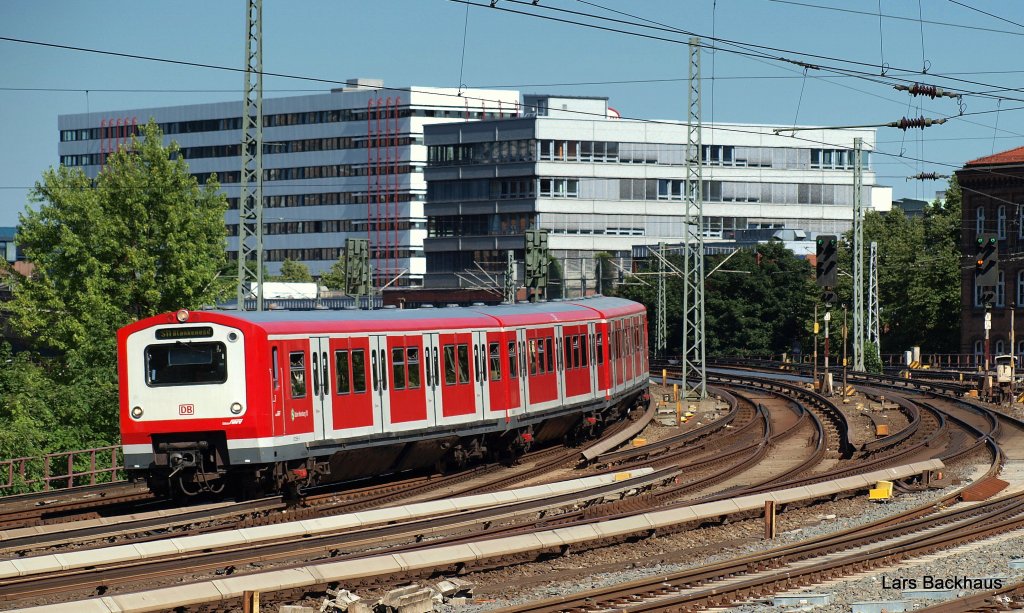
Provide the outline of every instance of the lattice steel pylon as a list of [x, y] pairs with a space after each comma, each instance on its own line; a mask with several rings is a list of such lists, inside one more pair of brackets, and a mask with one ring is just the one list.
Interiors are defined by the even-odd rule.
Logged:
[[666, 247], [665, 243], [659, 243], [658, 247], [659, 259], [657, 286], [656, 327], [656, 336], [655, 351], [656, 355], [660, 356], [664, 354], [667, 344], [667, 319], [666, 278], [667, 274], [666, 265]]
[[871, 241], [869, 251], [868, 301], [867, 310], [867, 337], [869, 341], [873, 342], [877, 355], [880, 359], [880, 325], [879, 318], [880, 314], [878, 284], [878, 274], [877, 241]]
[[865, 371], [864, 343], [865, 338], [864, 260], [863, 185], [862, 153], [863, 143], [862, 138], [858, 137], [854, 139], [854, 174], [853, 245], [853, 356], [854, 360], [853, 370]]
[[684, 265], [682, 374], [684, 383], [684, 397], [689, 395], [691, 389], [699, 399], [707, 398], [706, 381], [704, 290], [704, 251], [702, 201], [701, 90], [700, 41], [698, 37], [689, 39], [689, 64], [686, 169], [686, 183], [688, 197], [684, 199], [685, 212], [684, 221]]
[[516, 272], [516, 268], [513, 250], [508, 250], [507, 255], [506, 268], [503, 287], [503, 296], [504, 302], [512, 304], [516, 302], [517, 293]]
[[248, 0], [246, 26], [245, 75], [243, 101], [241, 154], [242, 160], [239, 200], [238, 265], [238, 310], [244, 310], [247, 288], [255, 288], [257, 312], [263, 310], [263, 208], [262, 185], [263, 179], [262, 160], [263, 136], [262, 89], [262, 0]]

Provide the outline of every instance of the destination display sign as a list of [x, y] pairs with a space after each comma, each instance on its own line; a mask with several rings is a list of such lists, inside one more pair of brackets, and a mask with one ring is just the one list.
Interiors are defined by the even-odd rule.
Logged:
[[212, 327], [202, 326], [198, 327], [194, 326], [188, 327], [179, 327], [158, 329], [155, 334], [157, 340], [171, 340], [201, 338], [208, 338], [213, 336], [213, 331]]

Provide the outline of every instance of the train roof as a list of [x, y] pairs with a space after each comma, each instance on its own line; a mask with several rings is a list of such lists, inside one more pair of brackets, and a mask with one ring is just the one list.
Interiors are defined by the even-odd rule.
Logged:
[[[593, 297], [583, 299], [485, 306], [424, 308], [327, 311], [191, 311], [189, 323], [210, 322], [226, 323], [245, 322], [270, 334], [299, 334], [307, 332], [418, 331], [431, 327], [453, 329], [502, 326], [515, 326], [588, 321], [644, 312], [644, 305], [624, 299], [609, 297]], [[127, 333], [152, 325], [175, 322], [173, 313], [156, 316], [125, 327]]]

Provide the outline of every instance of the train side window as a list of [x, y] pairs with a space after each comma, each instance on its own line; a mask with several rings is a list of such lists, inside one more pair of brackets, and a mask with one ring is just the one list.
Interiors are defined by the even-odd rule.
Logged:
[[[528, 352], [530, 364], [530, 375], [536, 375], [538, 371], [537, 365], [538, 365], [538, 343], [537, 339], [530, 339], [528, 342]], [[539, 357], [543, 359], [542, 353]], [[543, 350], [542, 345], [539, 351]]]
[[582, 367], [588, 367], [588, 353], [589, 335], [581, 335], [580, 352], [580, 356], [581, 358], [580, 363]]
[[571, 350], [571, 336], [563, 337], [564, 359], [565, 370], [568, 370], [572, 368]]
[[306, 385], [305, 356], [305, 352], [293, 352], [289, 354], [290, 370], [291, 394], [291, 398], [302, 398], [306, 396]]
[[420, 386], [420, 352], [419, 347], [408, 347], [406, 350], [408, 373], [407, 379], [409, 389], [418, 389]]
[[406, 372], [405, 357], [405, 347], [392, 348], [392, 367], [393, 371], [392, 382], [393, 388], [397, 390], [401, 390], [405, 388], [405, 376]]
[[573, 361], [573, 367], [578, 369], [581, 365], [580, 346], [580, 341], [581, 337], [578, 335], [572, 337]]
[[444, 348], [445, 384], [450, 385], [454, 385], [456, 381], [455, 346], [453, 345], [445, 345]]
[[552, 339], [553, 338], [549, 337], [544, 339], [546, 347], [547, 359], [547, 372], [554, 372], [554, 360], [555, 356], [552, 347]]
[[513, 379], [518, 378], [517, 357], [516, 350], [516, 344], [513, 340], [507, 343], [508, 351], [509, 377]]
[[352, 362], [352, 389], [353, 393], [365, 393], [366, 389], [366, 372], [365, 355], [364, 350], [352, 350], [351, 360]]
[[461, 385], [469, 382], [469, 369], [468, 344], [458, 344], [458, 381]]
[[597, 348], [597, 356], [598, 364], [604, 364], [603, 333], [598, 333], [596, 338]]
[[272, 377], [273, 389], [276, 390], [280, 389], [279, 368], [279, 355], [277, 347], [272, 347]]
[[346, 350], [340, 350], [335, 352], [335, 366], [336, 380], [335, 384], [336, 394], [346, 394], [350, 393], [349, 352]]
[[498, 343], [490, 343], [489, 346], [490, 372], [490, 381], [501, 381], [501, 365], [499, 345]]

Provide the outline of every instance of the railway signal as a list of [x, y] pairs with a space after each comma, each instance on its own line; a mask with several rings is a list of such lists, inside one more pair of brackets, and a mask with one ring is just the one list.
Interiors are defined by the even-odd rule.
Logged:
[[528, 297], [531, 302], [537, 302], [548, 283], [549, 258], [548, 243], [548, 232], [544, 230], [532, 229], [525, 232], [525, 284], [527, 288]]
[[816, 281], [819, 286], [826, 287], [834, 287], [836, 283], [836, 279], [838, 264], [837, 235], [820, 235], [817, 237], [816, 254]]
[[361, 239], [347, 238], [345, 252], [345, 290], [348, 295], [357, 296], [369, 293], [370, 285], [369, 254], [368, 239]]
[[995, 290], [998, 283], [999, 270], [998, 265], [998, 247], [997, 236], [979, 236], [976, 240], [975, 275], [975, 286], [979, 288], [981, 293], [981, 302], [985, 304], [992, 303], [995, 298]]
[[837, 301], [837, 293], [831, 290], [827, 290], [822, 292], [821, 297], [821, 301], [828, 307], [833, 306]]

